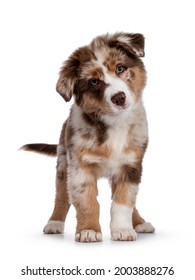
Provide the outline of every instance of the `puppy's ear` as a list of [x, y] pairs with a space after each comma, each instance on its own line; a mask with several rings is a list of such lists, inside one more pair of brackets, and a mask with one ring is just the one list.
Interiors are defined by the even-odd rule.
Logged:
[[76, 82], [80, 75], [81, 69], [85, 64], [93, 58], [95, 58], [94, 54], [93, 53], [90, 49], [89, 47], [85, 46], [76, 50], [69, 58], [64, 64], [59, 74], [60, 76], [58, 81], [56, 87], [57, 92], [66, 100], [64, 101], [68, 101], [71, 99], [72, 95], [77, 93], [76, 88]]
[[56, 89], [59, 94], [64, 98], [66, 102], [70, 101], [74, 91], [75, 83], [77, 76], [77, 70], [79, 66], [80, 63], [79, 60], [75, 54], [74, 52], [73, 55], [66, 61], [65, 62], [60, 71], [59, 76], [60, 74], [58, 81], [56, 85]]
[[144, 37], [142, 34], [136, 33], [116, 33], [111, 39], [111, 43], [110, 43], [112, 47], [120, 48], [124, 50], [129, 53], [131, 53], [137, 56], [138, 57], [144, 57], [145, 53], [144, 52]]

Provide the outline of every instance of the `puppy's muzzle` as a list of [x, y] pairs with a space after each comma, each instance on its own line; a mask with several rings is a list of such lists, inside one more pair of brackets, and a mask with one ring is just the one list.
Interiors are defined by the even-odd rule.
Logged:
[[118, 106], [122, 106], [124, 105], [126, 100], [126, 96], [124, 92], [119, 92], [115, 94], [111, 99], [112, 103]]

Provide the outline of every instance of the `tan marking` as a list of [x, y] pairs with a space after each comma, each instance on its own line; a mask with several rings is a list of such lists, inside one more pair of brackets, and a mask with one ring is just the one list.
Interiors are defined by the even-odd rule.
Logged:
[[138, 225], [144, 223], [145, 221], [140, 215], [137, 209], [134, 207], [132, 219], [133, 219], [133, 228], [134, 228]]
[[89, 63], [86, 67], [85, 66], [82, 70], [80, 77], [86, 78], [87, 77], [89, 79], [93, 78], [101, 80], [103, 79], [103, 74], [102, 69], [95, 64], [95, 62], [93, 62]]
[[122, 204], [128, 207], [133, 208], [135, 205], [136, 198], [137, 192], [134, 191], [134, 187], [133, 187], [128, 183], [123, 183], [121, 182], [115, 185], [112, 185], [112, 192], [114, 189], [113, 196], [113, 201], [117, 203]]
[[130, 147], [125, 147], [123, 150], [124, 153], [127, 154], [134, 153], [135, 155], [135, 157], [136, 161], [140, 161], [142, 158], [144, 153], [143, 152], [140, 148], [136, 147], [132, 147], [128, 146]]
[[70, 206], [69, 201], [69, 197], [67, 191], [67, 186], [66, 182], [67, 178], [66, 173], [62, 174], [57, 172], [56, 179], [56, 193], [55, 204], [53, 212], [49, 220], [50, 221], [60, 221], [64, 222]]
[[104, 98], [103, 98], [100, 100], [96, 98], [95, 98], [89, 93], [88, 95], [87, 93], [83, 95], [82, 102], [82, 107], [84, 111], [84, 112], [88, 113], [92, 113], [96, 112], [97, 115], [107, 114], [111, 114], [112, 113], [112, 109], [108, 103], [106, 102]]
[[96, 232], [101, 232], [101, 228], [99, 222], [99, 204], [96, 198], [97, 194], [97, 185], [94, 181], [94, 184], [85, 184], [84, 188], [85, 190], [82, 194], [72, 201], [76, 209], [77, 213], [77, 224], [76, 233], [79, 233], [84, 230], [93, 230]]
[[130, 82], [132, 78], [131, 71], [132, 70], [128, 69], [123, 73], [122, 73], [121, 77], [123, 80], [128, 82], [129, 83]]
[[[90, 157], [95, 159], [96, 158], [101, 158], [99, 157], [108, 158], [110, 157], [112, 153], [112, 149], [106, 145], [104, 144], [102, 145], [101, 145], [96, 149], [92, 150], [84, 149], [77, 149], [76, 155], [80, 162], [80, 164], [85, 166], [86, 164], [88, 165], [89, 163], [83, 159], [86, 157], [87, 159], [87, 157], [91, 158]], [[94, 146], [96, 146], [95, 144]]]
[[[66, 101], [69, 101], [74, 91], [75, 79], [84, 77], [103, 79], [100, 63], [105, 65], [115, 76], [115, 68], [117, 64], [126, 65], [129, 69], [120, 75], [120, 78], [127, 83], [136, 100], [141, 99], [141, 94], [146, 82], [146, 75], [145, 71], [142, 67], [142, 63], [129, 57], [125, 54], [124, 49], [131, 52], [133, 48], [140, 55], [143, 48], [143, 43], [140, 43], [140, 35], [128, 34], [127, 39], [122, 32], [114, 35], [107, 35], [96, 38], [88, 47], [80, 48], [74, 52], [62, 67], [57, 85], [57, 91], [63, 96]], [[76, 150], [76, 155], [79, 161], [78, 166], [72, 165], [76, 168], [82, 168], [85, 172], [82, 180], [86, 182], [82, 184], [77, 184], [77, 190], [71, 189], [69, 193], [71, 195], [72, 201], [77, 211], [77, 217], [78, 221], [77, 228], [78, 233], [84, 230], [93, 230], [97, 232], [101, 231], [99, 223], [99, 205], [96, 198], [97, 194], [97, 185], [96, 180], [99, 170], [98, 164], [88, 163], [83, 160], [83, 157], [102, 158], [109, 158], [112, 154], [112, 149], [104, 145], [98, 147], [98, 140], [94, 142], [94, 149], [90, 150], [81, 148]], [[126, 154], [134, 152], [138, 160], [135, 164], [135, 168], [130, 166], [130, 174], [128, 174], [129, 169], [128, 165], [122, 167], [117, 173], [115, 178], [112, 178], [112, 184], [113, 200], [118, 203], [131, 207], [135, 207], [136, 193], [136, 186], [131, 184], [132, 177], [135, 182], [139, 183], [141, 175], [141, 165], [137, 166], [143, 155], [141, 148], [135, 148], [137, 144], [132, 134], [127, 145], [122, 152]], [[67, 178], [65, 168], [57, 171], [56, 184], [56, 198], [54, 210], [50, 220], [55, 221], [64, 221], [69, 208], [69, 203], [66, 182]], [[112, 115], [112, 107], [109, 106], [104, 99], [100, 100], [95, 99], [93, 95], [87, 92], [82, 99], [83, 104], [78, 103], [86, 113], [94, 113], [98, 116], [103, 114]], [[65, 146], [62, 154], [65, 158], [66, 151], [69, 149], [73, 152], [79, 144], [71, 142], [74, 132], [74, 114], [65, 125], [61, 133], [60, 143]], [[133, 216], [133, 222], [134, 226], [140, 224], [144, 221], [137, 211], [137, 209], [134, 209]], [[76, 146], [72, 147], [73, 143]]]
[[143, 88], [145, 87], [146, 81], [146, 75], [145, 71], [136, 66], [131, 68], [131, 73], [132, 78], [129, 85], [130, 89], [135, 95], [136, 100], [139, 100], [141, 96]]
[[116, 63], [117, 65], [116, 60], [117, 59], [111, 58], [109, 61], [109, 58], [106, 62], [106, 65], [109, 71], [115, 73]]

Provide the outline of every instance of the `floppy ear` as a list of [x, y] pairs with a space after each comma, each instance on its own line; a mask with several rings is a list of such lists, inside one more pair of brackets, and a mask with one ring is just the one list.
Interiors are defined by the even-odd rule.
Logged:
[[69, 58], [64, 64], [59, 74], [60, 76], [57, 83], [56, 88], [57, 92], [66, 100], [64, 101], [69, 101], [74, 93], [76, 94], [76, 82], [80, 74], [80, 70], [81, 66], [90, 61], [93, 56], [94, 59], [94, 55], [92, 51], [86, 46], [77, 49]]
[[56, 85], [56, 89], [59, 94], [64, 98], [66, 102], [70, 101], [71, 98], [73, 94], [74, 90], [75, 83], [77, 75], [77, 70], [80, 63], [74, 52], [73, 55], [66, 61], [65, 62], [60, 71], [59, 74], [60, 75], [58, 81]]
[[120, 48], [124, 50], [128, 53], [130, 53], [135, 55], [138, 57], [144, 57], [145, 53], [144, 52], [144, 37], [142, 34], [136, 33], [124, 33], [120, 32], [122, 33], [116, 33], [111, 39], [111, 43], [110, 43], [112, 47]]

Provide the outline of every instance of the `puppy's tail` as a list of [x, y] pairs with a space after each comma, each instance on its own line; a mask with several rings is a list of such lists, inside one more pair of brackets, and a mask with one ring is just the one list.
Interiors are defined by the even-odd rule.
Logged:
[[57, 145], [55, 144], [47, 144], [41, 143], [38, 143], [34, 144], [27, 144], [21, 147], [20, 150], [31, 151], [31, 152], [35, 152], [50, 156], [56, 156], [57, 154]]

